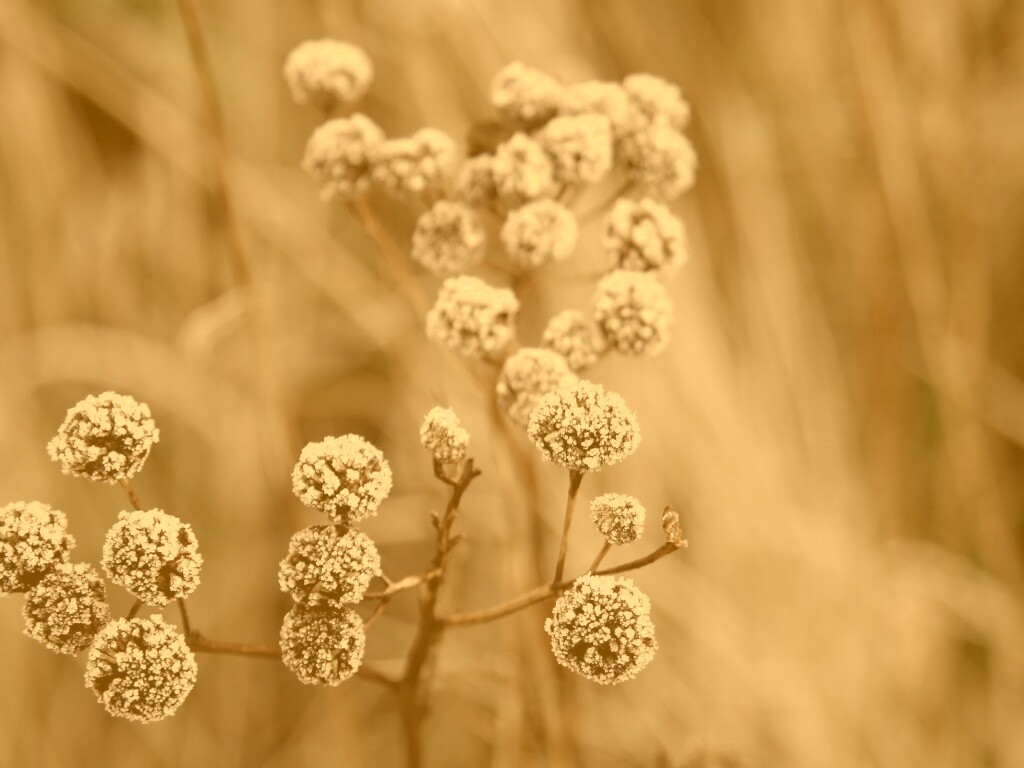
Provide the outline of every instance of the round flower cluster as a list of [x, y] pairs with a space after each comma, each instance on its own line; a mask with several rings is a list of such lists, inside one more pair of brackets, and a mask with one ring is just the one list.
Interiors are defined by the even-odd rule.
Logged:
[[321, 196], [325, 201], [335, 197], [349, 199], [365, 191], [370, 186], [372, 165], [371, 160], [377, 149], [386, 140], [383, 132], [372, 120], [359, 113], [346, 117], [329, 120], [317, 128], [308, 140], [302, 164], [304, 170], [321, 185]]
[[554, 190], [554, 168], [550, 158], [541, 145], [525, 134], [517, 133], [496, 148], [491, 166], [494, 186], [499, 197], [508, 206], [517, 207], [526, 202], [553, 195]]
[[577, 472], [596, 471], [619, 462], [633, 454], [639, 445], [640, 433], [636, 417], [619, 394], [606, 391], [599, 385], [584, 379], [570, 386], [563, 386], [542, 396], [531, 413], [528, 426], [529, 437], [545, 459]]
[[89, 652], [85, 673], [85, 684], [92, 689], [110, 715], [145, 723], [154, 722], [173, 715], [190, 693], [195, 683], [198, 669], [194, 656], [182, 634], [158, 615], [148, 618], [118, 619], [107, 624], [100, 630]]
[[636, 120], [631, 99], [620, 83], [592, 80], [577, 83], [567, 86], [563, 93], [563, 97], [559, 107], [560, 114], [565, 115], [598, 114], [604, 116], [609, 122], [613, 136], [617, 140], [628, 134], [634, 127]]
[[436, 196], [443, 191], [445, 173], [455, 159], [456, 151], [452, 139], [442, 131], [432, 128], [422, 128], [409, 137], [391, 139], [377, 145], [372, 154], [372, 179], [384, 189], [398, 197], [411, 198]]
[[128, 396], [109, 391], [96, 395], [90, 395], [68, 410], [66, 417], [47, 447], [50, 458], [60, 464], [63, 473], [110, 483], [133, 477], [142, 467], [159, 435], [148, 406]]
[[455, 464], [464, 460], [469, 441], [469, 433], [461, 425], [458, 417], [452, 409], [435, 406], [426, 414], [419, 431], [420, 442], [431, 455], [434, 461], [444, 464]]
[[674, 199], [691, 187], [695, 181], [697, 160], [693, 147], [686, 137], [664, 122], [657, 122], [628, 135], [622, 142], [622, 155], [629, 178], [640, 187], [665, 199]]
[[585, 678], [601, 684], [617, 684], [633, 678], [651, 662], [658, 647], [653, 624], [650, 618], [650, 600], [630, 579], [607, 576], [585, 575], [576, 580], [556, 601], [551, 616], [545, 621], [545, 629], [550, 638], [552, 650], [558, 663]]
[[553, 200], [538, 200], [511, 211], [501, 229], [500, 236], [508, 258], [521, 269], [531, 269], [568, 258], [575, 248], [578, 236], [578, 225], [575, 216], [563, 205]]
[[563, 356], [573, 371], [580, 371], [596, 363], [605, 352], [607, 344], [603, 336], [591, 320], [578, 310], [564, 310], [551, 317], [542, 334], [542, 346]]
[[392, 485], [391, 468], [381, 451], [359, 435], [348, 434], [340, 436], [330, 436], [319, 442], [311, 442], [304, 447], [292, 473], [293, 492], [303, 503], [324, 513], [336, 524], [347, 526], [376, 514], [378, 507], [390, 492]]
[[67, 519], [64, 513], [38, 501], [10, 503], [0, 508], [0, 595], [24, 592], [40, 581], [46, 573], [59, 564], [67, 562], [70, 551], [75, 545], [75, 540], [67, 531]]
[[645, 508], [635, 497], [624, 494], [608, 493], [597, 497], [591, 501], [590, 508], [591, 518], [601, 534], [612, 544], [623, 545], [634, 542], [642, 535], [646, 514]]
[[673, 128], [679, 131], [683, 130], [689, 122], [691, 110], [689, 105], [683, 97], [679, 87], [657, 76], [645, 73], [638, 73], [627, 76], [623, 81], [623, 86], [639, 118], [645, 123], [665, 122]]
[[491, 286], [479, 278], [468, 276], [446, 278], [441, 288], [436, 301], [426, 318], [426, 333], [430, 339], [463, 356], [473, 358], [494, 358], [500, 355], [515, 338], [515, 318], [519, 308], [519, 302], [511, 290]]
[[607, 216], [602, 243], [605, 250], [613, 258], [617, 268], [632, 271], [662, 271], [669, 274], [677, 270], [687, 257], [686, 242], [682, 222], [663, 205], [649, 198], [636, 201], [626, 198], [619, 198]]
[[597, 323], [612, 348], [626, 355], [656, 355], [663, 350], [668, 342], [673, 321], [673, 306], [663, 285], [652, 274], [617, 270], [602, 278], [597, 287], [593, 299], [594, 316]]
[[451, 274], [465, 271], [483, 259], [486, 236], [482, 225], [476, 213], [463, 204], [443, 200], [436, 203], [417, 220], [412, 239], [411, 255], [413, 259], [434, 274]]
[[373, 79], [374, 69], [371, 60], [361, 48], [344, 42], [328, 39], [306, 41], [297, 46], [287, 57], [284, 67], [284, 76], [295, 101], [300, 104], [313, 104], [327, 111], [337, 103], [348, 104], [356, 102], [365, 95]]
[[287, 613], [281, 628], [280, 641], [283, 662], [303, 684], [336, 686], [354, 675], [360, 667], [365, 649], [365, 632], [362, 619], [351, 609], [332, 610], [322, 607], [308, 607], [298, 604]]
[[561, 355], [547, 349], [533, 348], [522, 348], [507, 358], [501, 369], [496, 386], [497, 402], [515, 423], [523, 427], [528, 425], [532, 411], [543, 395], [562, 386], [574, 384], [578, 379]]
[[315, 525], [298, 531], [291, 538], [288, 554], [280, 563], [278, 580], [281, 590], [288, 593], [295, 602], [307, 606], [323, 605], [337, 608], [349, 603], [357, 603], [362, 600], [373, 577], [381, 574], [380, 559], [375, 543], [366, 535], [354, 529], [341, 534], [334, 525]]
[[488, 206], [492, 205], [497, 196], [494, 177], [494, 156], [488, 153], [484, 153], [467, 158], [462, 165], [456, 178], [455, 185], [455, 194], [458, 199], [467, 204], [477, 206]]
[[146, 604], [159, 607], [189, 595], [198, 587], [203, 559], [199, 553], [197, 540], [189, 525], [159, 509], [121, 511], [116, 523], [109, 529], [104, 542], [101, 564], [110, 579]]
[[22, 612], [25, 625], [25, 634], [55, 652], [72, 655], [80, 653], [90, 645], [99, 631], [110, 619], [103, 580], [92, 566], [84, 563], [72, 564], [63, 563], [58, 565], [27, 593]]
[[589, 184], [598, 182], [611, 170], [613, 158], [612, 137], [610, 121], [603, 115], [595, 113], [560, 116], [550, 121], [539, 134], [539, 141], [552, 159], [556, 181], [566, 184]]
[[493, 78], [490, 91], [492, 103], [500, 115], [508, 121], [530, 127], [534, 127], [547, 121], [557, 113], [561, 99], [562, 86], [555, 78], [537, 69], [529, 67], [517, 61], [504, 66]]

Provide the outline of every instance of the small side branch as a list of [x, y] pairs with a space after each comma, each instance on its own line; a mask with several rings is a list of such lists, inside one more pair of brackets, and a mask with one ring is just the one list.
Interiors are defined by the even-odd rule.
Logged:
[[561, 580], [564, 570], [565, 561], [567, 553], [569, 536], [575, 504], [583, 477], [583, 473], [575, 470], [570, 470], [568, 491], [558, 558], [551, 584], [558, 584]]
[[141, 510], [142, 508], [141, 502], [133, 487], [127, 478], [121, 478], [120, 484], [124, 490], [134, 510]]

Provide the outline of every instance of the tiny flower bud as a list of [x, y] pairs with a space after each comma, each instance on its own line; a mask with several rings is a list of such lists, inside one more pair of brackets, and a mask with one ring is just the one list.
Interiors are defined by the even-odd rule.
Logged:
[[321, 198], [326, 201], [336, 198], [349, 199], [366, 191], [370, 184], [371, 156], [385, 140], [384, 132], [371, 120], [358, 112], [348, 117], [329, 120], [317, 128], [308, 141], [301, 167], [321, 186]]
[[299, 104], [313, 104], [323, 109], [330, 109], [335, 103], [350, 104], [359, 100], [364, 96], [372, 81], [374, 72], [371, 60], [361, 48], [344, 42], [328, 39], [306, 41], [300, 44], [288, 55], [284, 67], [285, 78], [294, 99]]
[[687, 138], [665, 122], [658, 122], [628, 135], [622, 142], [622, 155], [627, 174], [634, 183], [651, 193], [668, 200], [674, 199], [694, 185], [697, 166], [697, 158], [693, 147]]
[[682, 531], [682, 527], [679, 514], [670, 507], [665, 507], [662, 518], [662, 526], [667, 542], [679, 546], [684, 546], [686, 542], [683, 537]]
[[607, 344], [603, 336], [592, 320], [577, 310], [565, 310], [553, 316], [542, 333], [542, 345], [562, 355], [574, 371], [580, 371], [595, 364], [605, 352]]
[[421, 425], [419, 434], [421, 443], [435, 461], [444, 464], [456, 464], [464, 459], [469, 441], [469, 433], [462, 427], [456, 414], [452, 409], [435, 406], [426, 415]]
[[410, 199], [435, 197], [443, 191], [445, 175], [455, 160], [456, 152], [454, 143], [448, 135], [434, 128], [422, 128], [411, 136], [391, 139], [375, 146], [372, 157], [374, 182], [395, 196]]
[[492, 165], [493, 178], [496, 191], [503, 203], [511, 207], [517, 207], [529, 201], [552, 196], [555, 190], [554, 171], [551, 159], [542, 147], [533, 139], [522, 133], [517, 133], [496, 148]]
[[575, 216], [564, 206], [552, 200], [538, 200], [511, 211], [501, 229], [500, 236], [508, 258], [521, 269], [531, 269], [568, 258], [575, 248], [578, 235], [578, 226]]
[[433, 274], [448, 274], [464, 272], [482, 260], [486, 238], [483, 226], [476, 213], [466, 206], [458, 203], [443, 200], [436, 203], [418, 218], [412, 238], [411, 257]]
[[607, 117], [594, 113], [556, 117], [548, 123], [538, 135], [538, 140], [552, 159], [555, 179], [561, 183], [573, 185], [590, 184], [600, 181], [611, 169], [613, 157], [611, 125]]
[[621, 197], [614, 205], [606, 218], [604, 235], [602, 242], [605, 250], [613, 259], [617, 268], [636, 272], [659, 271], [668, 274], [675, 272], [687, 259], [686, 241], [682, 222], [663, 205], [649, 198], [636, 201]]

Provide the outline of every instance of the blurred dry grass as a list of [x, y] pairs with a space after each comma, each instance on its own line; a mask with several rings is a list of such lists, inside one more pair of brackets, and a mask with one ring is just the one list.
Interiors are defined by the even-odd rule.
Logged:
[[[150, 402], [164, 436], [138, 483], [141, 495], [193, 522], [209, 563], [192, 611], [204, 632], [241, 639], [273, 639], [285, 604], [275, 589], [275, 567], [300, 512], [287, 491], [294, 442], [354, 429], [381, 443], [396, 467], [397, 494], [370, 528], [394, 574], [420, 568], [435, 491], [414, 443], [419, 416], [436, 401], [455, 404], [470, 424], [485, 478], [470, 492], [455, 600], [480, 606], [531, 581], [519, 543], [525, 528], [515, 473], [490, 432], [483, 402], [454, 362], [426, 344], [406, 305], [377, 279], [372, 245], [341, 212], [325, 212], [296, 162], [315, 116], [291, 105], [279, 74], [284, 54], [299, 40], [328, 33], [365, 45], [379, 70], [367, 109], [392, 133], [430, 123], [457, 134], [486, 111], [486, 84], [499, 65], [518, 57], [569, 78], [651, 71], [679, 82], [694, 105], [700, 181], [679, 207], [692, 236], [695, 257], [675, 287], [679, 334], [666, 356], [634, 366], [607, 360], [594, 376], [621, 391], [637, 409], [646, 437], [640, 455], [589, 485], [638, 493], [654, 509], [667, 500], [686, 509], [690, 550], [636, 577], [653, 598], [662, 653], [636, 682], [612, 690], [574, 686], [585, 766], [679, 766], [702, 744], [762, 767], [1024, 766], [1024, 536], [1024, 382], [1024, 6], [998, 0], [657, 2], [464, 0], [290, 3], [212, 0], [200, 4], [224, 105], [236, 183], [282, 408], [266, 408], [209, 187], [195, 84], [173, 3], [151, 0], [5, 0], [0, 1], [0, 467], [0, 500], [38, 497], [69, 512], [83, 557], [96, 559], [104, 529], [122, 503], [117, 491], [60, 477], [42, 449], [66, 407], [86, 392], [115, 387]], [[395, 761], [395, 719], [381, 693], [358, 679], [336, 690], [306, 690], [274, 663], [206, 658], [195, 693], [175, 719], [144, 728], [108, 719], [83, 687], [77, 662], [49, 656], [21, 635], [17, 600], [0, 603], [0, 765], [377, 766]], [[428, 741], [435, 765], [547, 765], [537, 725], [550, 694], [525, 685], [541, 617], [531, 613], [501, 626], [453, 631], [444, 649]], [[385, 666], [403, 650], [413, 606], [399, 600], [372, 633], [369, 655]], [[584, 302], [586, 285], [550, 281], [530, 300], [527, 335], [551, 309]], [[554, 527], [562, 476], [540, 467]], [[409, 215], [390, 207], [387, 220], [399, 239], [408, 237]], [[579, 525], [579, 566], [597, 541]], [[573, 267], [584, 272], [594, 230]]]

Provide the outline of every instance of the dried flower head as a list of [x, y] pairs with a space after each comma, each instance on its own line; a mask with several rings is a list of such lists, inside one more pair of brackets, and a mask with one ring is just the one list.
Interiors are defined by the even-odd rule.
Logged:
[[545, 629], [550, 637], [552, 650], [559, 664], [594, 682], [614, 685], [633, 678], [651, 662], [658, 647], [653, 624], [650, 618], [650, 600], [630, 579], [587, 574], [581, 577], [556, 600], [551, 617], [546, 620]]
[[336, 197], [343, 199], [355, 197], [368, 189], [371, 177], [371, 157], [385, 140], [384, 132], [371, 120], [359, 113], [346, 117], [329, 120], [315, 130], [308, 141], [301, 167], [321, 186], [321, 198], [326, 201]]
[[394, 138], [377, 145], [372, 156], [373, 169], [372, 174], [373, 180], [388, 192], [403, 198], [415, 198], [436, 196], [443, 191], [445, 174], [456, 159], [456, 150], [453, 140], [442, 131], [432, 128], [422, 128], [409, 137]]
[[634, 542], [642, 535], [646, 514], [645, 507], [634, 497], [626, 494], [608, 493], [592, 499], [590, 506], [591, 518], [602, 535], [612, 544], [623, 545]]
[[516, 207], [526, 202], [553, 195], [555, 189], [554, 182], [554, 168], [550, 158], [543, 148], [533, 139], [522, 133], [517, 133], [496, 148], [492, 165], [492, 171], [495, 188], [500, 199], [509, 207]]
[[516, 60], [502, 68], [492, 79], [490, 92], [492, 103], [500, 115], [508, 121], [528, 127], [534, 127], [545, 122], [557, 113], [561, 98], [562, 86], [555, 78], [537, 69], [528, 66]]
[[109, 391], [96, 395], [90, 395], [68, 410], [65, 419], [47, 446], [49, 457], [60, 464], [62, 473], [110, 483], [133, 477], [142, 467], [159, 435], [148, 406], [128, 396]]
[[37, 583], [49, 571], [59, 564], [67, 561], [70, 551], [75, 545], [75, 540], [67, 531], [67, 519], [64, 513], [38, 501], [10, 503], [0, 508], [0, 595], [24, 592]]
[[145, 723], [158, 721], [174, 714], [190, 693], [196, 681], [198, 668], [194, 656], [182, 634], [158, 615], [148, 618], [118, 619], [109, 623], [101, 629], [89, 651], [85, 673], [85, 684], [91, 688], [110, 715]]
[[663, 351], [669, 341], [673, 319], [673, 305], [663, 285], [652, 274], [617, 270], [604, 277], [598, 284], [593, 297], [594, 318], [612, 348], [621, 353], [629, 355], [655, 355]]
[[288, 554], [280, 563], [278, 579], [281, 590], [289, 593], [295, 602], [308, 606], [322, 605], [335, 608], [362, 600], [374, 576], [381, 575], [380, 557], [372, 539], [358, 531], [352, 530], [342, 533], [333, 525], [309, 526], [295, 533], [290, 540]]
[[97, 633], [111, 619], [103, 580], [91, 565], [84, 563], [71, 564], [63, 563], [58, 565], [27, 593], [22, 612], [25, 625], [25, 634], [57, 653], [76, 655], [91, 645]]
[[601, 114], [608, 119], [614, 139], [618, 139], [626, 135], [635, 128], [636, 118], [631, 100], [625, 89], [620, 83], [591, 80], [568, 85], [564, 91], [559, 112], [564, 115]]
[[574, 215], [563, 205], [553, 200], [537, 200], [510, 212], [501, 229], [500, 236], [508, 258], [521, 269], [531, 269], [568, 258], [575, 248], [578, 236], [578, 224]]
[[679, 87], [657, 76], [645, 73], [638, 73], [627, 76], [623, 82], [623, 86], [630, 99], [639, 120], [646, 124], [657, 122], [664, 122], [677, 130], [683, 130], [689, 122], [691, 114], [690, 106], [681, 93]]
[[435, 406], [425, 416], [419, 431], [420, 442], [431, 455], [434, 460], [442, 464], [452, 464], [461, 462], [465, 456], [469, 441], [469, 433], [462, 427], [459, 418], [452, 409]]
[[542, 396], [530, 415], [528, 435], [546, 460], [577, 472], [596, 471], [619, 462], [633, 454], [639, 445], [640, 435], [637, 419], [620, 395], [606, 391], [599, 385], [583, 379], [573, 385], [561, 387]]
[[363, 622], [353, 610], [296, 605], [286, 615], [281, 628], [280, 641], [283, 662], [303, 684], [336, 686], [356, 673], [361, 665], [365, 649], [365, 634]]
[[347, 526], [376, 514], [378, 507], [390, 492], [392, 485], [392, 472], [389, 464], [380, 450], [361, 436], [352, 433], [340, 436], [329, 436], [318, 442], [310, 442], [303, 449], [292, 473], [293, 492], [303, 503], [324, 513], [336, 524]]
[[434, 274], [450, 274], [466, 271], [483, 258], [486, 238], [483, 226], [475, 212], [463, 204], [442, 200], [436, 203], [417, 220], [412, 239], [411, 254], [414, 260]]
[[605, 352], [607, 344], [602, 334], [590, 318], [576, 310], [563, 310], [552, 317], [542, 333], [542, 346], [556, 352], [565, 358], [570, 368], [575, 371], [580, 371], [596, 363]]
[[697, 158], [693, 147], [687, 138], [665, 122], [658, 122], [630, 134], [622, 142], [622, 155], [628, 177], [640, 187], [665, 199], [674, 199], [693, 186], [696, 177]]
[[108, 531], [104, 542], [101, 565], [111, 580], [148, 605], [163, 606], [176, 599], [187, 597], [198, 587], [203, 559], [198, 550], [198, 543], [191, 527], [176, 517], [158, 509], [122, 511], [117, 521]]
[[528, 425], [531, 413], [542, 396], [562, 386], [574, 384], [578, 378], [561, 355], [547, 349], [533, 348], [521, 348], [507, 358], [501, 369], [496, 386], [497, 402], [515, 423], [523, 427]]
[[429, 338], [463, 356], [473, 358], [493, 358], [499, 356], [515, 338], [515, 318], [519, 308], [519, 302], [511, 290], [492, 286], [478, 278], [470, 276], [450, 277], [444, 281], [434, 305], [427, 315], [426, 331]]
[[484, 153], [465, 159], [456, 177], [455, 186], [455, 198], [469, 205], [480, 206], [491, 206], [497, 197], [493, 170], [494, 158], [492, 154]]
[[313, 104], [322, 109], [330, 109], [335, 103], [350, 104], [360, 100], [366, 93], [373, 79], [374, 73], [373, 64], [363, 49], [351, 44], [331, 39], [305, 41], [292, 50], [285, 61], [284, 76], [295, 101], [300, 104]]
[[614, 205], [606, 218], [605, 229], [602, 242], [605, 249], [614, 260], [617, 268], [632, 271], [660, 271], [669, 274], [677, 270], [687, 259], [687, 250], [683, 224], [667, 207], [649, 198], [637, 201], [621, 197]]
[[586, 184], [598, 182], [611, 170], [613, 159], [613, 150], [610, 120], [602, 114], [586, 113], [585, 114], [561, 116], [551, 120], [538, 135], [538, 140], [552, 159], [555, 179], [566, 184]]

